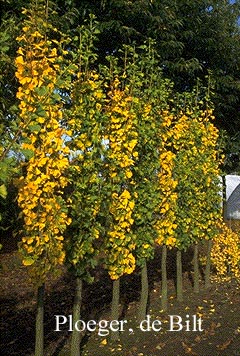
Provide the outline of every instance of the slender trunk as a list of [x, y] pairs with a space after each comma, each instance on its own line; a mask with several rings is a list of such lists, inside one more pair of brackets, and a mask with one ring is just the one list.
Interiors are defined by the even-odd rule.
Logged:
[[[76, 285], [74, 301], [73, 308], [73, 324], [74, 326], [78, 319], [79, 321], [80, 316], [82, 299], [82, 282], [81, 278], [77, 277], [76, 278]], [[71, 350], [70, 355], [73, 356], [80, 356], [80, 340], [81, 342], [80, 332], [73, 327], [72, 335], [71, 340]]]
[[148, 295], [148, 281], [147, 264], [145, 259], [144, 264], [141, 270], [141, 295], [139, 307], [138, 320], [140, 322], [145, 319], [147, 311]]
[[[118, 279], [113, 281], [112, 297], [111, 314], [111, 320], [118, 320], [119, 316], [119, 311], [120, 293], [120, 279]], [[117, 331], [111, 331], [111, 340], [113, 341], [117, 341], [119, 338], [119, 332]]]
[[167, 246], [165, 245], [163, 245], [162, 250], [161, 270], [162, 278], [162, 295], [161, 302], [162, 308], [165, 312], [166, 311], [168, 306], [167, 293], [168, 293], [167, 286]]
[[44, 284], [39, 287], [38, 286], [37, 297], [37, 309], [36, 322], [36, 326], [35, 333], [36, 331], [35, 338], [35, 356], [44, 356], [44, 321], [43, 323], [44, 315], [44, 294], [45, 288]]
[[195, 243], [194, 248], [194, 293], [199, 293], [199, 270], [198, 253], [198, 243]]
[[210, 279], [211, 262], [211, 254], [212, 244], [212, 240], [210, 240], [208, 241], [207, 258], [205, 272], [205, 289], [207, 289], [211, 286]]
[[226, 176], [224, 176], [222, 177], [223, 187], [223, 191], [222, 189], [223, 197], [223, 208], [222, 212], [224, 221], [228, 220], [227, 219], [227, 208], [226, 193]]
[[181, 250], [177, 250], [177, 299], [180, 303], [181, 302], [183, 301], [183, 294], [182, 277], [182, 254]]

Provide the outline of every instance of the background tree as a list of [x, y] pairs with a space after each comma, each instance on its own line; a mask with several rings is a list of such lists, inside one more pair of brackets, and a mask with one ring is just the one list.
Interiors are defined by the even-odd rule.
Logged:
[[104, 60], [106, 53], [115, 53], [125, 43], [130, 43], [134, 41], [139, 44], [149, 37], [156, 40], [158, 53], [161, 58], [161, 63], [165, 74], [173, 80], [178, 90], [190, 89], [194, 86], [197, 77], [203, 78], [209, 70], [213, 72], [213, 76], [216, 81], [216, 94], [214, 100], [216, 111], [217, 125], [221, 128], [225, 128], [230, 135], [234, 135], [239, 124], [239, 53], [240, 49], [239, 32], [239, 22], [240, 4], [239, 0], [233, 1], [218, 0], [212, 1], [163, 1], [156, 0], [152, 1], [145, 0], [129, 1], [123, 0], [103, 1], [83, 1], [79, 4], [73, 0], [68, 2], [68, 6], [63, 16], [69, 16], [70, 10], [75, 10], [75, 17], [71, 19], [74, 27], [74, 21], [82, 21], [82, 17], [89, 12], [95, 13], [102, 27], [98, 50], [100, 55], [100, 59]]
[[174, 81], [177, 85], [178, 89], [184, 88], [188, 82], [191, 88], [197, 77], [203, 79], [207, 72], [211, 71], [215, 86], [213, 101], [215, 109], [214, 114], [216, 118], [215, 124], [220, 129], [226, 130], [228, 136], [236, 142], [235, 148], [226, 143], [226, 170], [230, 171], [235, 171], [239, 165], [239, 146], [240, 138], [238, 128], [240, 124], [240, 88], [239, 84], [240, 62], [239, 58], [240, 48], [240, 43], [239, 39], [240, 33], [239, 21], [240, 7], [240, 1], [226, 1], [222, 0], [213, 2], [197, 1], [187, 2], [183, 0], [178, 2], [178, 9], [177, 16], [182, 19], [182, 26], [177, 37], [184, 45], [181, 57], [185, 59], [195, 60], [199, 63], [199, 67], [192, 73], [188, 73], [187, 68], [182, 71], [181, 64], [181, 60], [177, 59], [176, 63], [179, 63], [179, 69], [173, 71]]

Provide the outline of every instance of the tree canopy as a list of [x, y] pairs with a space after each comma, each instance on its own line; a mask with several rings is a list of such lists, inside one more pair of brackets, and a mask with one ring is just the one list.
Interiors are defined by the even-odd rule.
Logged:
[[[234, 144], [227, 143], [226, 154], [227, 152], [226, 170], [239, 170], [239, 164], [240, 91], [240, 37], [239, 25], [240, 1], [211, 0], [182, 0], [178, 1], [140, 0], [133, 1], [121, 0], [102, 0], [96, 1], [90, 0], [71, 0], [65, 1], [59, 0], [48, 4], [56, 11], [52, 16], [51, 22], [56, 23], [64, 32], [68, 31], [70, 36], [76, 35], [77, 29], [91, 12], [95, 15], [99, 24], [101, 32], [96, 47], [99, 62], [104, 62], [107, 54], [115, 54], [123, 44], [134, 44], [139, 45], [149, 37], [156, 41], [158, 54], [160, 58], [163, 74], [174, 82], [176, 90], [181, 91], [192, 90], [198, 77], [205, 83], [205, 78], [210, 72], [214, 89], [213, 101], [215, 106], [216, 126], [226, 131], [227, 135]], [[27, 7], [28, 1], [19, 1], [7, 0], [1, 2], [2, 7], [0, 40], [1, 44], [0, 64], [1, 68], [1, 117], [8, 130], [12, 122], [16, 89], [16, 80], [13, 75], [14, 71], [13, 59], [16, 51], [16, 35], [19, 30], [22, 17], [21, 11], [23, 6]]]

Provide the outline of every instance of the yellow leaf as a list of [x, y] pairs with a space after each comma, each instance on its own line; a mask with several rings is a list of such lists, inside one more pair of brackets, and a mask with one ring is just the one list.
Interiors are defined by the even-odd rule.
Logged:
[[56, 240], [63, 241], [64, 240], [63, 236], [56, 236], [56, 238], [55, 236]]
[[132, 176], [132, 172], [129, 170], [127, 170], [125, 174], [127, 178], [131, 178]]
[[16, 57], [15, 61], [16, 65], [21, 64], [23, 65], [24, 63], [23, 56], [20, 56]]
[[27, 258], [23, 260], [23, 265], [25, 266], [29, 266], [33, 264], [34, 262], [35, 261], [31, 258]]
[[102, 345], [106, 345], [107, 343], [107, 339], [103, 339], [100, 344]]
[[44, 123], [45, 122], [45, 118], [43, 117], [38, 117], [38, 120], [37, 118], [38, 123]]
[[33, 238], [28, 238], [27, 241], [26, 241], [28, 245], [32, 244], [33, 240], [34, 242]]

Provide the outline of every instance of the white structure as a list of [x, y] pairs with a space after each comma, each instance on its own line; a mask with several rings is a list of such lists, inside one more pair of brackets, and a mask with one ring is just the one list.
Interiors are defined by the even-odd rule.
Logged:
[[227, 175], [225, 176], [226, 182], [226, 205], [225, 218], [228, 219], [235, 219], [240, 220], [240, 176], [238, 175]]

